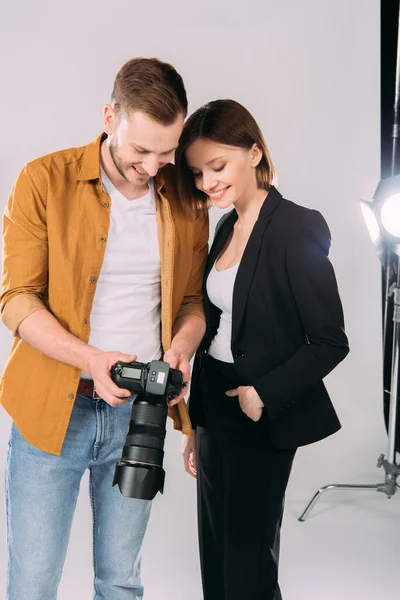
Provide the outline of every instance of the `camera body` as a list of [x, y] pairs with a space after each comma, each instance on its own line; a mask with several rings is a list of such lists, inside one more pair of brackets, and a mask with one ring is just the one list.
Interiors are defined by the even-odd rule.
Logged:
[[182, 373], [176, 369], [171, 369], [169, 364], [163, 361], [154, 360], [147, 364], [138, 362], [127, 363], [117, 362], [112, 369], [112, 378], [118, 387], [130, 390], [133, 393], [145, 395], [148, 402], [154, 404], [162, 404], [179, 395], [181, 389], [183, 384], [182, 379]]
[[127, 363], [118, 362], [112, 367], [111, 376], [113, 380], [119, 387], [130, 390], [135, 396], [133, 403], [129, 427], [121, 459], [116, 466], [113, 485], [118, 484], [121, 493], [127, 497], [152, 500], [159, 490], [162, 494], [164, 488], [165, 472], [163, 468], [164, 446], [168, 408], [167, 401], [179, 395], [182, 388], [187, 385], [182, 379], [182, 371], [171, 369], [169, 363], [154, 360], [147, 364], [138, 362]]

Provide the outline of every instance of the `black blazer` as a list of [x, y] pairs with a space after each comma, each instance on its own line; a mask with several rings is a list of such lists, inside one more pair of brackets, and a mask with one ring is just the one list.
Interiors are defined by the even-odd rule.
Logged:
[[[243, 385], [254, 385], [265, 406], [261, 420], [272, 443], [278, 448], [291, 448], [312, 443], [328, 436], [340, 429], [339, 421], [322, 380], [349, 353], [348, 342], [344, 330], [343, 312], [333, 268], [328, 258], [330, 243], [329, 228], [319, 212], [307, 209], [285, 199], [273, 186], [263, 205], [248, 242], [237, 273], [233, 295], [231, 348], [236, 369]], [[217, 231], [207, 262], [204, 283], [204, 301], [207, 329], [194, 361], [189, 406], [189, 411], [193, 427], [205, 424], [201, 389], [202, 363], [201, 356], [207, 351], [218, 328], [221, 311], [209, 301], [205, 284], [209, 272], [224, 246], [238, 217], [236, 210], [232, 210]]]

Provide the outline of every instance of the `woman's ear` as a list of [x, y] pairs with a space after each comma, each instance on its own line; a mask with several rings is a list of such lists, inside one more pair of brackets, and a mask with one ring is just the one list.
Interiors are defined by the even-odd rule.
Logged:
[[250, 150], [251, 166], [254, 168], [258, 166], [261, 161], [262, 157], [262, 151], [256, 143], [255, 142]]

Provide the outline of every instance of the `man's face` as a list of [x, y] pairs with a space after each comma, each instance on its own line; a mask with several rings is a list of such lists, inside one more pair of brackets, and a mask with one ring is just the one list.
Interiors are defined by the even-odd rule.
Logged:
[[154, 177], [160, 168], [172, 160], [182, 131], [184, 119], [183, 114], [178, 116], [175, 122], [171, 125], [164, 125], [159, 123], [146, 114], [140, 111], [135, 111], [125, 115], [116, 115], [111, 106], [107, 106], [105, 110], [105, 131], [108, 135], [107, 142], [112, 160], [119, 174], [129, 183], [142, 185], [146, 183], [150, 177]]

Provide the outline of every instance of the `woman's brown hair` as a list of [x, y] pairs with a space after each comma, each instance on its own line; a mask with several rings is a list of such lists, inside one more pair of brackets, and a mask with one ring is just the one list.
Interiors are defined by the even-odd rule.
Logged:
[[275, 170], [263, 135], [256, 121], [249, 111], [239, 103], [230, 99], [222, 99], [207, 103], [192, 114], [185, 123], [175, 156], [179, 196], [183, 208], [191, 213], [199, 211], [204, 214], [210, 205], [209, 198], [205, 193], [196, 188], [193, 174], [187, 165], [186, 156], [187, 149], [198, 139], [204, 139], [223, 144], [250, 150], [255, 143], [262, 152], [262, 158], [256, 169], [257, 184], [260, 189], [269, 190], [275, 179]]

